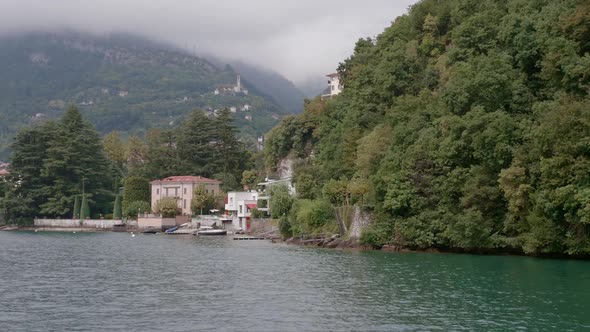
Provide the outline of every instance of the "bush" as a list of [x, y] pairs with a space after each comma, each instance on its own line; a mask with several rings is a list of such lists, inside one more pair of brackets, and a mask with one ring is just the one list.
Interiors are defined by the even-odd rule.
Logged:
[[322, 200], [297, 200], [293, 206], [293, 214], [294, 220], [300, 230], [306, 234], [321, 232], [325, 226], [331, 223], [335, 225], [335, 216], [333, 208], [328, 201]]
[[291, 237], [292, 235], [292, 230], [291, 225], [287, 217], [286, 216], [282, 216], [279, 221], [279, 231], [281, 235], [282, 236], [286, 238]]
[[149, 203], [144, 201], [135, 201], [128, 204], [125, 209], [124, 214], [127, 218], [134, 219], [138, 218], [137, 217], [139, 212], [145, 213], [146, 212], [151, 212], [151, 207]]
[[254, 219], [258, 219], [263, 218], [264, 214], [264, 212], [256, 208], [252, 209], [251, 210], [251, 217]]
[[270, 192], [270, 213], [273, 218], [279, 218], [284, 215], [288, 215], [292, 205], [293, 200], [286, 185], [279, 185], [271, 187]]
[[171, 197], [166, 197], [161, 199], [158, 203], [156, 207], [156, 213], [161, 213], [163, 218], [172, 218], [176, 216], [177, 215], [181, 214], [181, 210], [178, 206], [177, 200], [175, 198]]
[[373, 246], [371, 247], [378, 249], [382, 248], [389, 240], [389, 233], [386, 227], [384, 227], [380, 224], [376, 224], [368, 227], [363, 230], [359, 239], [359, 243], [363, 245]]

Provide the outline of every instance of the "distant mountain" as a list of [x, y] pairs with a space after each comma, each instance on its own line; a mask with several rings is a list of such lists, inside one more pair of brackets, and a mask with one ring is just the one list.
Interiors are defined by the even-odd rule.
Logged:
[[[238, 72], [229, 66], [216, 66], [209, 61], [173, 47], [126, 35], [94, 36], [70, 32], [53, 34], [40, 33], [0, 37], [0, 159], [6, 157], [8, 144], [16, 131], [22, 126], [58, 116], [71, 104], [77, 105], [86, 118], [93, 122], [97, 129], [104, 133], [114, 130], [140, 133], [152, 127], [169, 127], [177, 125], [189, 111], [198, 108], [206, 110], [213, 114], [214, 110], [228, 107], [235, 111], [235, 121], [246, 138], [252, 139], [267, 132], [285, 114], [296, 111], [295, 103], [301, 93], [289, 87], [291, 83], [279, 76], [266, 73], [261, 74], [244, 66], [240, 88], [236, 88]], [[265, 76], [272, 82], [265, 84]], [[266, 90], [269, 86], [278, 88]]]
[[[328, 80], [327, 76], [317, 77], [318, 78], [309, 79], [299, 84], [298, 86], [300, 90], [307, 98], [313, 98], [321, 94], [324, 89], [328, 87]], [[328, 74], [330, 73], [325, 73]]]
[[295, 85], [280, 74], [267, 69], [241, 62], [235, 62], [231, 64], [237, 71], [248, 79], [248, 82], [252, 83], [258, 90], [262, 91], [270, 96], [282, 107], [290, 113], [301, 113], [303, 110], [303, 103], [305, 96]]

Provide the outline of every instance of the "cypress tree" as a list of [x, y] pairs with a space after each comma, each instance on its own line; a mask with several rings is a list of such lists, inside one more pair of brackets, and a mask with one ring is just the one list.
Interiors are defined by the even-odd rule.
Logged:
[[114, 203], [113, 218], [113, 219], [118, 220], [116, 219], [121, 219], [122, 215], [121, 198], [121, 196], [120, 195], [116, 195], [116, 198]]
[[90, 212], [88, 200], [86, 196], [86, 194], [84, 194], [82, 198], [82, 203], [80, 215], [80, 219], [84, 220], [89, 217], [90, 217]]
[[71, 218], [75, 219], [78, 219], [80, 216], [80, 203], [78, 195], [76, 195], [75, 198], [74, 204], [73, 217]]

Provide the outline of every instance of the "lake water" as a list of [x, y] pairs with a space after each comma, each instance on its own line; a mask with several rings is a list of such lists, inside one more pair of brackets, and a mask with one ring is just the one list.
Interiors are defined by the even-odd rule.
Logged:
[[307, 248], [257, 241], [234, 241], [228, 237], [195, 238], [160, 235], [138, 235], [134, 237], [124, 233], [54, 233], [0, 232], [0, 331], [416, 331], [439, 330], [512, 331], [520, 329], [531, 331], [571, 331], [590, 330], [590, 262], [512, 257], [441, 254], [362, 252]]

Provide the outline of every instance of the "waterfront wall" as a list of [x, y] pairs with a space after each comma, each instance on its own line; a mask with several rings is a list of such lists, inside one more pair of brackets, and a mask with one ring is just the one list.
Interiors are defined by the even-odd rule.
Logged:
[[140, 230], [144, 230], [150, 227], [163, 230], [177, 225], [176, 219], [174, 218], [149, 217], [140, 217], [137, 221], [137, 226]]
[[114, 224], [120, 224], [123, 222], [120, 220], [92, 219], [80, 220], [74, 219], [34, 219], [34, 227], [42, 227], [65, 228], [81, 228], [104, 229], [112, 229]]

